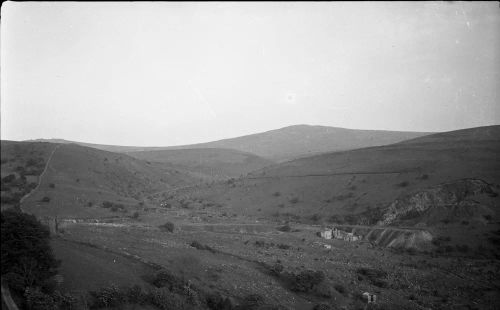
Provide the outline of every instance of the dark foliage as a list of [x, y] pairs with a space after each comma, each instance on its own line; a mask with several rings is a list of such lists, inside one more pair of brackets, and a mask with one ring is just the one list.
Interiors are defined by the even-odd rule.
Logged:
[[159, 226], [159, 227], [161, 231], [170, 232], [174, 232], [175, 226], [172, 222], [167, 222], [164, 224]]
[[13, 290], [23, 292], [25, 288], [30, 287], [43, 286], [48, 279], [55, 275], [59, 263], [55, 258], [49, 244], [50, 234], [48, 229], [44, 226], [33, 216], [11, 210], [6, 210], [1, 213], [1, 240], [2, 244], [1, 259], [1, 271], [2, 277], [6, 279]]

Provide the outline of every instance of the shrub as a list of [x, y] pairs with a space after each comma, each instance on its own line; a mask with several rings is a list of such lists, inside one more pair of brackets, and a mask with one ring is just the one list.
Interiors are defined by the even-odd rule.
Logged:
[[52, 310], [57, 309], [56, 303], [53, 297], [40, 291], [39, 289], [31, 288], [27, 288], [24, 295], [25, 295], [27, 308], [31, 310]]
[[49, 186], [49, 188], [55, 188], [55, 184], [54, 183], [50, 183]]
[[171, 222], [167, 222], [164, 224], [159, 226], [160, 230], [166, 232], [172, 232], [170, 233], [174, 232], [175, 228], [175, 225]]
[[290, 232], [291, 230], [291, 226], [290, 228], [289, 224], [285, 224], [285, 225], [278, 228], [279, 231], [286, 232]]
[[233, 309], [233, 306], [229, 298], [223, 296], [218, 292], [214, 292], [216, 293], [210, 293], [206, 295], [206, 303], [209, 309], [214, 310], [229, 310]]
[[49, 199], [51, 198], [46, 196], [42, 198], [41, 201], [41, 202], [45, 202], [46, 203], [50, 202], [51, 199]]
[[334, 308], [330, 305], [326, 303], [319, 303], [321, 304], [316, 304], [313, 308], [313, 310], [334, 310]]
[[111, 208], [113, 205], [113, 203], [108, 201], [103, 201], [102, 203], [102, 207], [105, 208]]
[[132, 218], [137, 219], [139, 218], [139, 212], [137, 211], [135, 211], [132, 216]]
[[10, 174], [6, 176], [7, 177], [2, 178], [2, 182], [9, 183], [16, 179], [16, 178], [14, 174]]
[[284, 244], [279, 244], [276, 246], [280, 249], [282, 249], [286, 250], [290, 248], [290, 245]]
[[281, 196], [281, 194], [278, 190], [277, 192], [275, 192], [274, 191], [273, 196], [277, 197]]
[[357, 272], [361, 277], [361, 279], [367, 278], [371, 284], [372, 284], [378, 287], [384, 288], [388, 286], [388, 283], [384, 280], [387, 276], [387, 272], [386, 272], [382, 270], [371, 268], [359, 268], [358, 267]]
[[124, 295], [122, 291], [117, 287], [112, 285], [107, 287], [104, 287], [96, 291], [91, 291], [90, 294], [93, 299], [93, 306], [97, 308], [102, 307], [106, 308], [111, 307], [117, 307], [121, 306], [124, 302]]
[[34, 216], [25, 214], [14, 210], [1, 211], [1, 242], [2, 240], [1, 270], [2, 278], [5, 278], [14, 291], [23, 292], [26, 287], [42, 286], [46, 280], [55, 275], [59, 263], [55, 258], [50, 247], [50, 235], [49, 230], [38, 221]]
[[200, 250], [206, 250], [212, 253], [213, 253], [217, 252], [212, 248], [206, 245], [204, 245], [200, 243], [197, 241], [193, 241], [190, 245], [190, 246]]
[[308, 292], [315, 288], [318, 285], [324, 281], [325, 277], [324, 273], [321, 271], [306, 270], [301, 272], [297, 275], [292, 278], [291, 287], [291, 291], [302, 292]]
[[290, 203], [295, 204], [299, 202], [299, 198], [297, 197], [292, 198], [290, 199]]
[[250, 294], [246, 296], [245, 296], [243, 300], [242, 304], [240, 308], [245, 309], [243, 310], [257, 309], [262, 306], [265, 305], [264, 299], [261, 295], [257, 294]]
[[159, 290], [158, 288], [150, 291], [149, 296], [150, 303], [159, 308], [163, 310], [176, 310], [189, 309], [184, 299], [180, 296], [166, 289], [160, 288]]
[[162, 270], [158, 271], [154, 276], [152, 280], [152, 284], [158, 288], [162, 288], [164, 287], [174, 292], [182, 292], [185, 284], [183, 280], [180, 278], [174, 275], [167, 270]]
[[273, 275], [277, 276], [283, 272], [284, 268], [284, 266], [279, 262], [277, 262], [270, 267], [269, 266], [269, 270]]
[[147, 295], [138, 284], [133, 286], [125, 289], [125, 294], [124, 294], [126, 297], [128, 302], [135, 304], [145, 304], [147, 301]]
[[409, 183], [408, 181], [404, 181], [399, 183], [396, 185], [399, 187], [406, 187], [410, 184]]
[[312, 215], [310, 218], [313, 222], [317, 222], [321, 220], [322, 217], [320, 216], [322, 215], [316, 214]]
[[335, 284], [334, 287], [336, 291], [343, 295], [345, 295], [346, 291], [345, 287], [343, 285], [339, 284]]

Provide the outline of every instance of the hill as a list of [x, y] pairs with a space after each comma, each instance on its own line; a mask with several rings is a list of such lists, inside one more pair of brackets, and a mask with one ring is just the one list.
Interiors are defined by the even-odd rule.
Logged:
[[314, 155], [319, 153], [339, 151], [374, 146], [386, 145], [426, 135], [430, 133], [374, 130], [358, 130], [324, 126], [296, 125], [254, 134], [204, 143], [178, 146], [154, 147], [119, 146], [84, 143], [55, 139], [41, 139], [36, 141], [64, 143], [74, 143], [103, 150], [126, 153], [128, 152], [189, 149], [215, 149], [230, 149], [247, 153], [251, 153], [269, 160], [281, 162], [301, 157]]
[[[437, 134], [391, 145], [324, 154], [299, 159], [271, 166], [252, 173], [233, 182], [228, 182], [184, 192], [186, 196], [201, 197], [227, 206], [232, 212], [258, 216], [309, 222], [345, 222], [353, 224], [375, 224], [397, 199], [411, 199], [407, 196], [427, 191], [463, 196], [481, 202], [482, 206], [477, 208], [483, 212], [477, 216], [484, 223], [483, 217], [496, 219], [498, 201], [494, 193], [499, 191], [500, 177], [500, 126], [491, 126]], [[459, 183], [464, 179], [474, 179], [485, 183], [488, 188], [480, 191], [477, 197], [472, 197], [472, 189], [468, 187], [471, 182]], [[462, 217], [452, 216], [451, 212], [459, 212], [451, 207], [448, 213], [441, 215], [440, 220], [446, 221], [448, 216], [454, 221], [463, 220], [467, 213], [462, 213]], [[415, 220], [411, 224], [431, 225], [432, 222]], [[443, 190], [433, 189], [445, 183], [452, 183]]]
[[100, 144], [89, 143], [83, 142], [73, 141], [62, 139], [36, 139], [32, 140], [27, 140], [22, 142], [42, 142], [62, 144], [77, 144], [83, 146], [92, 148], [111, 152], [122, 153], [147, 150], [158, 150], [167, 148], [165, 147], [151, 147], [129, 146], [112, 145]]
[[172, 147], [176, 149], [187, 148], [221, 148], [232, 149], [252, 153], [265, 158], [280, 162], [321, 153], [339, 151], [390, 144], [426, 135], [430, 133], [389, 131], [373, 130], [358, 130], [324, 126], [296, 125], [260, 133], [205, 143]]
[[242, 176], [250, 172], [273, 164], [273, 162], [250, 153], [227, 149], [219, 149], [213, 148], [203, 149], [165, 150], [130, 152], [126, 154], [139, 159], [155, 162], [159, 162], [170, 165], [174, 167], [180, 167], [188, 171], [202, 175], [206, 175], [210, 178], [217, 179]]
[[[100, 217], [105, 216], [130, 215], [130, 211], [147, 207], [144, 203], [150, 195], [175, 188], [193, 184], [202, 181], [199, 177], [187, 171], [157, 163], [147, 162], [122, 154], [104, 151], [73, 144], [54, 144], [35, 142], [16, 142], [2, 141], [2, 174], [11, 174], [18, 170], [19, 162], [29, 161], [29, 157], [33, 152], [40, 160], [36, 162], [36, 175], [44, 174], [40, 181], [35, 177], [31, 189], [37, 186], [36, 190], [22, 201], [22, 209], [38, 216]], [[19, 187], [11, 181], [8, 185], [13, 188]], [[4, 179], [2, 179], [2, 196], [4, 189]], [[18, 155], [17, 148], [25, 155]], [[24, 170], [30, 170], [28, 165]]]

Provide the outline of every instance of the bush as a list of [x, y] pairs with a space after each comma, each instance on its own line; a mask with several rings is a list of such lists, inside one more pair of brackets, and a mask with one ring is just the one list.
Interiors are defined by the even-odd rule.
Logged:
[[148, 297], [147, 295], [138, 284], [133, 286], [125, 289], [125, 295], [127, 299], [128, 302], [134, 304], [144, 304], [148, 301]]
[[290, 199], [290, 203], [295, 204], [299, 202], [299, 198], [297, 197], [293, 197], [295, 198]]
[[322, 217], [320, 216], [322, 215], [316, 214], [312, 215], [310, 218], [313, 222], [317, 222], [321, 220]]
[[25, 214], [14, 210], [1, 211], [1, 239], [2, 243], [1, 260], [1, 270], [2, 278], [5, 278], [14, 291], [23, 292], [25, 288], [30, 287], [41, 286], [56, 273], [56, 269], [60, 263], [56, 260], [50, 247], [50, 235], [49, 230], [38, 221], [34, 216]]
[[361, 279], [367, 278], [371, 284], [372, 284], [378, 287], [384, 288], [388, 286], [388, 283], [384, 280], [387, 276], [387, 272], [386, 272], [382, 270], [371, 268], [359, 268], [358, 267], [357, 272], [361, 277]]
[[257, 294], [250, 294], [246, 296], [245, 296], [242, 303], [241, 308], [245, 310], [257, 309], [262, 306], [265, 305], [264, 299], [261, 295]]
[[16, 178], [14, 174], [10, 174], [6, 176], [7, 177], [2, 178], [2, 182], [9, 183], [16, 179]]
[[90, 294], [93, 299], [93, 307], [99, 308], [102, 307], [106, 308], [111, 307], [118, 307], [124, 304], [124, 297], [125, 297], [123, 293], [117, 286], [111, 285], [112, 286], [102, 288], [96, 291], [91, 291]]
[[175, 225], [171, 222], [167, 222], [164, 224], [159, 226], [160, 230], [166, 232], [170, 232], [170, 233], [174, 232], [175, 228]]
[[284, 232], [290, 232], [291, 230], [291, 226], [290, 228], [289, 224], [286, 224], [286, 225], [279, 227], [278, 230]]
[[273, 196], [277, 197], [281, 196], [281, 194], [278, 190], [277, 192], [275, 192], [274, 191]]
[[409, 183], [408, 181], [404, 181], [402, 182], [397, 184], [398, 187], [406, 187], [410, 184]]
[[279, 261], [270, 267], [269, 266], [269, 270], [273, 275], [278, 276], [283, 272], [284, 268], [284, 267]]
[[158, 288], [162, 288], [164, 287], [174, 292], [182, 292], [185, 284], [184, 280], [173, 274], [167, 270], [159, 270], [155, 275], [152, 281], [152, 284]]
[[331, 305], [324, 303], [319, 303], [321, 304], [316, 304], [313, 308], [313, 310], [334, 310], [334, 309]]
[[27, 309], [32, 310], [53, 310], [57, 309], [56, 303], [53, 297], [40, 291], [39, 289], [27, 288], [24, 295], [26, 300]]
[[297, 276], [296, 274], [292, 279], [291, 286], [291, 291], [302, 292], [308, 292], [314, 289], [318, 285], [324, 281], [325, 277], [324, 273], [321, 271], [317, 271], [308, 270], [300, 272]]
[[213, 253], [217, 252], [212, 248], [206, 245], [204, 245], [198, 242], [198, 241], [194, 241], [189, 245], [197, 249], [202, 250], [206, 250], [212, 253]]
[[135, 211], [132, 216], [132, 218], [137, 219], [139, 218], [139, 212], [137, 211]]
[[51, 189], [55, 188], [55, 184], [54, 183], [50, 183], [49, 186], [49, 188], [53, 188]]
[[149, 292], [149, 299], [151, 304], [163, 310], [175, 310], [190, 309], [183, 298], [177, 294], [174, 293], [166, 289], [161, 288], [157, 288]]
[[334, 287], [336, 291], [343, 295], [347, 294], [346, 293], [346, 290], [344, 286], [340, 284], [335, 284]]
[[233, 306], [231, 302], [228, 297], [224, 297], [218, 292], [214, 292], [216, 293], [211, 293], [207, 294], [206, 299], [206, 303], [209, 309], [214, 310], [229, 310], [233, 309]]
[[276, 246], [280, 249], [284, 249], [285, 250], [290, 249], [290, 245], [284, 244], [279, 244]]
[[51, 199], [49, 199], [51, 198], [46, 196], [42, 198], [41, 201], [41, 202], [45, 202], [46, 203], [50, 202]]

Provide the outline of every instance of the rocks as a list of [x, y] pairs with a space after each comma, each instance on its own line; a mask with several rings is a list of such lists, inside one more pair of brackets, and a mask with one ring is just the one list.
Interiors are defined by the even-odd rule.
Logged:
[[431, 208], [438, 207], [462, 206], [467, 207], [471, 205], [476, 205], [477, 203], [468, 199], [471, 196], [484, 193], [491, 193], [493, 192], [489, 184], [481, 180], [475, 179], [465, 179], [443, 184], [420, 191], [403, 197], [394, 201], [383, 215], [381, 220], [376, 224], [381, 225], [389, 225], [404, 219], [414, 218], [423, 213]]

